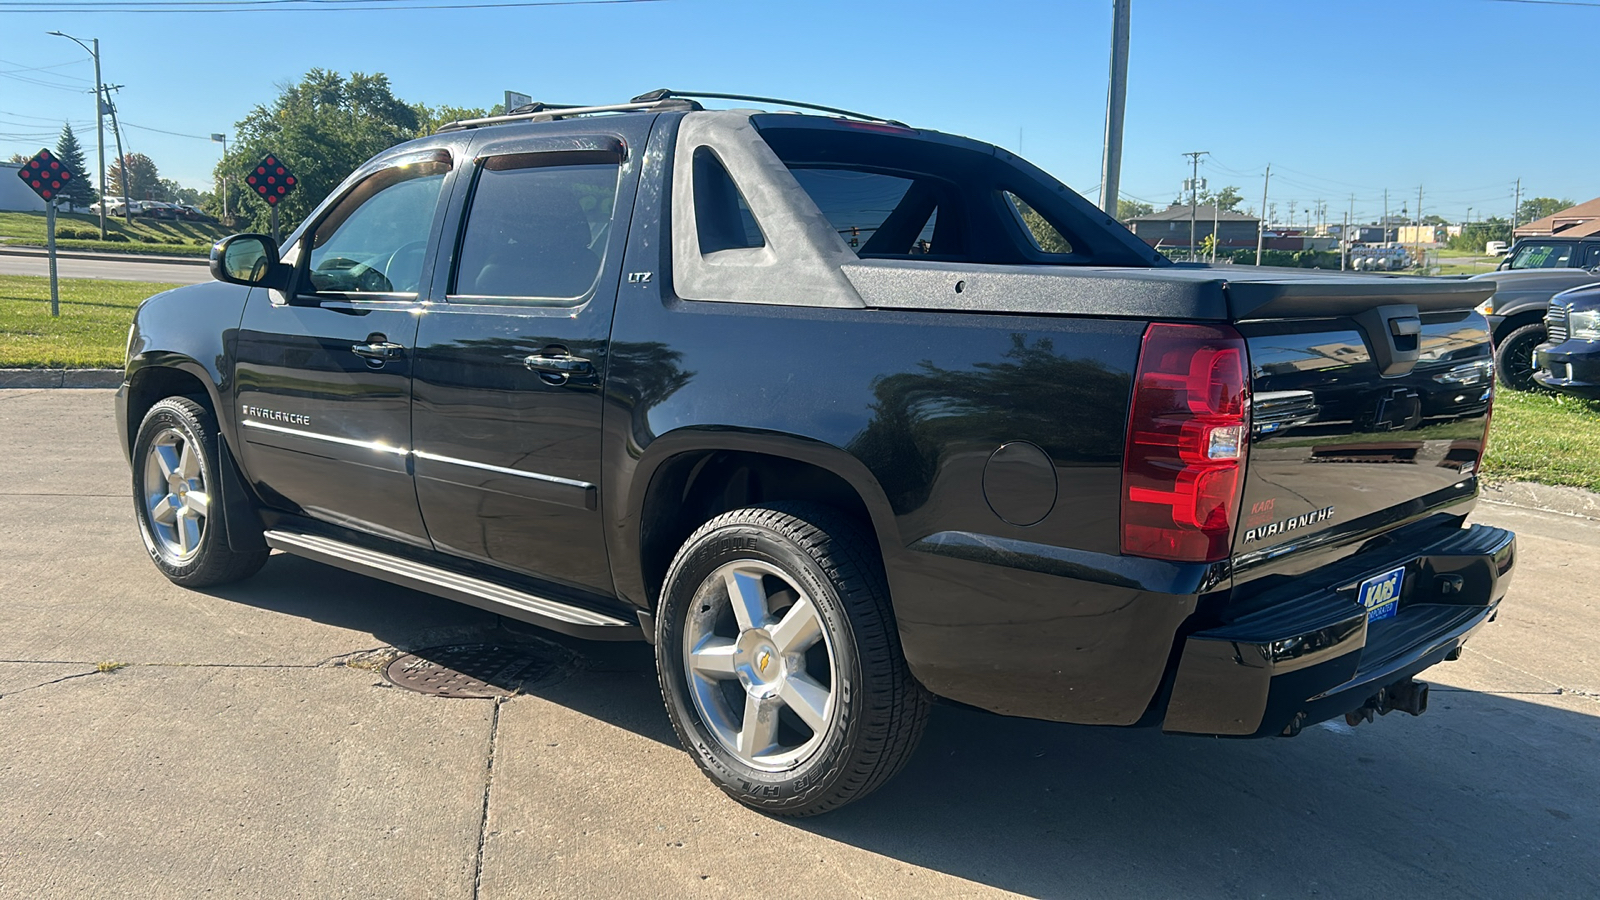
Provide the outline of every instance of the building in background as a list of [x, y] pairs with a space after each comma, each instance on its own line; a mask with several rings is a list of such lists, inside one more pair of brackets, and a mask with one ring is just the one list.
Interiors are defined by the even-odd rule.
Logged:
[[28, 187], [16, 173], [22, 168], [18, 163], [0, 163], [0, 211], [44, 212], [45, 202]]
[[[1231, 210], [1216, 211], [1213, 206], [1204, 204], [1194, 208], [1194, 240], [1201, 245], [1212, 232], [1214, 217], [1217, 222], [1219, 248], [1255, 248], [1260, 219]], [[1187, 204], [1171, 206], [1167, 209], [1129, 220], [1128, 225], [1135, 235], [1153, 247], [1166, 248], [1188, 248], [1190, 237], [1191, 208]]]
[[1520, 238], [1530, 237], [1579, 236], [1573, 229], [1581, 229], [1584, 234], [1594, 233], [1600, 226], [1600, 197], [1539, 219], [1520, 225], [1515, 229], [1514, 236]]

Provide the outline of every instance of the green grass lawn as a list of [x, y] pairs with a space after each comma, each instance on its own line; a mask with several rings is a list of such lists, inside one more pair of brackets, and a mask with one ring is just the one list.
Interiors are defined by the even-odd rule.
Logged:
[[48, 278], [33, 276], [0, 275], [0, 368], [119, 368], [123, 365], [128, 332], [135, 309], [144, 298], [177, 285], [158, 283], [113, 281], [89, 279], [59, 279], [60, 317], [50, 319]]
[[1483, 469], [1483, 476], [1490, 481], [1529, 481], [1553, 485], [1567, 485], [1600, 491], [1600, 401], [1589, 401], [1572, 397], [1498, 389], [1496, 396], [1488, 453]]
[[[127, 236], [127, 241], [98, 241], [98, 215], [59, 212], [57, 216], [58, 247], [62, 249], [81, 249], [139, 253], [162, 253], [188, 255], [206, 255], [214, 242], [226, 233], [221, 225], [210, 223], [159, 220], [135, 217], [131, 226], [119, 218], [107, 218], [108, 232]], [[44, 246], [47, 240], [46, 217], [43, 212], [0, 212], [0, 237], [9, 238], [5, 243]], [[78, 232], [92, 232], [97, 236], [92, 239], [64, 238], [60, 236], [63, 229]]]

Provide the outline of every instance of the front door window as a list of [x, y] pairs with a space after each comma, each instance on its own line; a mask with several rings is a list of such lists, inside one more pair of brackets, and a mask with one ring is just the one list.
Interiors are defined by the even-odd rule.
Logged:
[[310, 235], [309, 283], [311, 291], [319, 295], [381, 295], [387, 298], [415, 297], [419, 289], [430, 232], [449, 163], [433, 160], [385, 169], [370, 176], [335, 205]]

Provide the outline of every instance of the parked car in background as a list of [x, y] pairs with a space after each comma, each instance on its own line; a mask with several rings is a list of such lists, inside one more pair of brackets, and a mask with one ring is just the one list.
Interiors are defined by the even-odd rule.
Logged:
[[1486, 255], [1497, 256], [1504, 256], [1508, 251], [1508, 244], [1504, 241], [1487, 241], [1485, 247], [1485, 251]]
[[1592, 269], [1600, 267], [1600, 235], [1595, 236], [1565, 239], [1555, 237], [1528, 238], [1517, 241], [1498, 268], [1502, 270], [1547, 269]]
[[102, 205], [104, 205], [106, 215], [111, 216], [122, 216], [124, 213], [124, 204], [122, 198], [110, 198], [90, 204], [87, 208], [90, 213], [97, 214], [101, 211]]
[[1546, 323], [1548, 338], [1534, 353], [1534, 381], [1543, 386], [1560, 392], [1588, 398], [1600, 398], [1600, 283], [1558, 293], [1549, 302]]
[[139, 214], [149, 218], [175, 220], [180, 217], [180, 207], [176, 204], [163, 201], [147, 200], [140, 201], [142, 209]]
[[1496, 286], [1495, 292], [1479, 309], [1489, 322], [1495, 350], [1495, 369], [1501, 383], [1511, 389], [1526, 390], [1535, 387], [1533, 355], [1535, 348], [1546, 341], [1545, 316], [1554, 295], [1572, 288], [1600, 282], [1600, 271], [1582, 268], [1530, 268], [1492, 272], [1469, 277], [1468, 281], [1493, 281]]
[[215, 221], [212, 217], [195, 204], [176, 204], [180, 217], [186, 220], [193, 221]]

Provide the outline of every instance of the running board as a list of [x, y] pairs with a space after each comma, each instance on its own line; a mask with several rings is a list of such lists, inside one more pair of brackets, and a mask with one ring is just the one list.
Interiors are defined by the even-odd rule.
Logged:
[[423, 563], [310, 534], [269, 529], [264, 535], [268, 547], [416, 590], [440, 596], [566, 634], [592, 640], [642, 640], [639, 623], [629, 621]]

